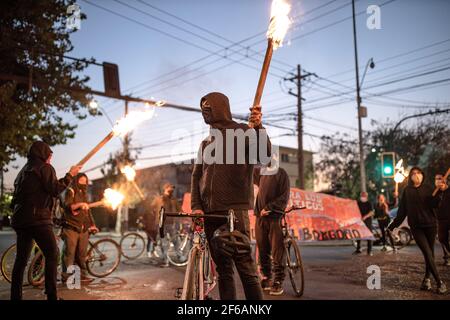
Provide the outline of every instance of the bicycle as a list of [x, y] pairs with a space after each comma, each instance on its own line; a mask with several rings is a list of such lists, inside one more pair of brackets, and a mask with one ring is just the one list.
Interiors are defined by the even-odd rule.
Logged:
[[[179, 267], [187, 265], [188, 255], [192, 245], [192, 234], [183, 225], [179, 225], [174, 235], [166, 232], [165, 236], [168, 240], [169, 244], [167, 255], [168, 260], [170, 264]], [[126, 258], [130, 260], [136, 259], [142, 255], [145, 250], [145, 238], [138, 232], [143, 230], [142, 218], [137, 219], [138, 231], [128, 233], [121, 238], [120, 245], [122, 255]], [[157, 258], [162, 258], [164, 255], [161, 241], [159, 240], [156, 245], [154, 253]]]
[[[104, 238], [96, 241], [89, 240], [86, 262], [87, 271], [91, 275], [98, 278], [106, 277], [116, 270], [120, 262], [121, 252], [119, 245], [116, 241], [108, 238]], [[45, 258], [41, 250], [32, 259], [28, 270], [27, 277], [30, 284], [36, 287], [41, 285], [45, 280]], [[58, 245], [58, 265], [62, 267], [63, 254]], [[62, 241], [60, 234], [56, 234], [58, 244]]]
[[166, 213], [163, 207], [160, 211], [159, 227], [161, 237], [164, 237], [164, 224], [166, 217], [175, 217], [182, 218], [189, 217], [193, 218], [193, 229], [194, 231], [192, 248], [190, 250], [181, 294], [178, 289], [175, 296], [183, 300], [205, 300], [210, 299], [209, 295], [217, 284], [217, 279], [215, 267], [210, 254], [204, 230], [203, 219], [208, 218], [214, 218], [227, 219], [230, 232], [234, 230], [234, 211], [230, 209], [227, 216], [221, 215], [187, 214], [183, 213]]
[[[294, 210], [298, 210], [305, 209], [305, 207], [299, 207], [293, 206], [285, 211], [277, 211], [273, 210], [272, 212], [278, 213], [282, 214], [281, 225], [283, 237], [283, 244], [286, 258], [285, 265], [288, 271], [290, 280], [295, 294], [298, 297], [302, 297], [304, 290], [304, 270], [300, 250], [296, 238], [293, 233], [288, 223], [286, 218], [286, 214]], [[256, 245], [255, 252], [255, 261], [259, 261], [258, 253], [258, 249]]]
[[[16, 257], [16, 252], [17, 248], [16, 244], [13, 244], [7, 248], [2, 255], [0, 264], [1, 266], [1, 273], [4, 278], [7, 282], [11, 283], [12, 279], [12, 272]], [[33, 242], [33, 244], [30, 257], [28, 261], [27, 268], [29, 268], [30, 262], [33, 258], [40, 250], [35, 242]]]

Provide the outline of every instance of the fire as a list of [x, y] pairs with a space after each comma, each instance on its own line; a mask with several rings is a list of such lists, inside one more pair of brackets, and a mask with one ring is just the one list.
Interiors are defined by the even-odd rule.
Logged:
[[153, 108], [143, 111], [133, 111], [129, 113], [123, 118], [117, 121], [113, 129], [114, 136], [123, 136], [133, 129], [141, 123], [152, 118], [155, 112], [155, 108]]
[[131, 182], [132, 181], [134, 181], [136, 175], [136, 171], [131, 166], [127, 165], [121, 169], [121, 172], [125, 175], [127, 180]]
[[108, 206], [109, 205], [114, 210], [123, 202], [124, 198], [125, 198], [123, 194], [113, 189], [109, 188], [104, 191], [104, 200]]
[[291, 7], [288, 3], [283, 0], [273, 0], [271, 10], [271, 16], [267, 37], [272, 40], [274, 49], [275, 50], [282, 45], [282, 42], [289, 28], [291, 21], [288, 15], [290, 11]]

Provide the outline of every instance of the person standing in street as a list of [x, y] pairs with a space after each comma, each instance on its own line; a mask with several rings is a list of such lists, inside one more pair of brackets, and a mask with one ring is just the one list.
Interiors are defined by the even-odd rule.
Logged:
[[269, 292], [270, 295], [283, 295], [283, 282], [285, 278], [285, 258], [284, 239], [282, 231], [281, 222], [282, 217], [288, 203], [290, 194], [290, 185], [288, 175], [284, 169], [278, 167], [275, 174], [267, 175], [261, 175], [261, 168], [254, 168], [254, 184], [259, 187], [254, 210], [256, 216], [255, 231], [256, 241], [259, 254], [259, 259], [263, 276], [261, 283], [262, 289]]
[[98, 232], [88, 204], [88, 197], [87, 193], [88, 181], [87, 175], [83, 173], [79, 173], [72, 182], [71, 186], [65, 191], [64, 210], [64, 214], [62, 224], [63, 228], [61, 236], [64, 242], [63, 257], [63, 268], [62, 279], [64, 283], [68, 276], [67, 269], [76, 262], [80, 269], [81, 273], [81, 281], [90, 283], [93, 279], [88, 276], [86, 264], [86, 260], [89, 238], [90, 233], [94, 233]]
[[78, 173], [82, 166], [73, 166], [63, 179], [57, 180], [54, 167], [50, 164], [53, 152], [47, 144], [41, 141], [36, 141], [31, 146], [27, 156], [28, 160], [17, 176], [14, 183], [14, 193], [12, 203], [13, 212], [12, 225], [17, 235], [17, 253], [12, 273], [11, 294], [11, 300], [22, 300], [22, 289], [24, 272], [30, 255], [34, 240], [42, 251], [45, 258], [45, 291], [48, 300], [57, 300], [57, 290], [56, 286], [57, 276], [57, 245], [53, 229], [52, 210], [54, 198], [64, 191]]
[[437, 283], [437, 292], [444, 295], [447, 291], [446, 284], [442, 281], [437, 269], [434, 258], [434, 247], [437, 231], [437, 220], [433, 211], [437, 206], [437, 198], [432, 196], [433, 189], [424, 183], [424, 175], [422, 169], [415, 167], [411, 169], [408, 178], [408, 184], [403, 191], [400, 201], [397, 215], [388, 228], [391, 231], [400, 226], [404, 219], [408, 217], [408, 223], [415, 241], [422, 253], [425, 261], [425, 275], [420, 288], [422, 290], [428, 291], [432, 289], [431, 280], [432, 275]]
[[[362, 218], [362, 219], [366, 226], [371, 232], [372, 230], [372, 217], [374, 216], [374, 212], [372, 204], [369, 201], [367, 192], [361, 192], [359, 201], [357, 202]], [[373, 255], [372, 248], [372, 240], [367, 240], [367, 255], [371, 256]], [[357, 247], [353, 254], [356, 255], [361, 254], [361, 240], [357, 240]]]
[[[270, 142], [264, 129], [261, 124], [261, 106], [255, 106], [251, 108], [250, 122], [252, 129], [249, 125], [233, 121], [228, 98], [223, 93], [213, 92], [201, 98], [200, 105], [204, 122], [210, 126], [210, 135], [200, 145], [197, 159], [194, 165], [191, 183], [191, 207], [194, 214], [213, 214], [226, 216], [229, 210], [233, 210], [237, 219], [234, 225], [234, 234], [239, 233], [239, 238], [243, 239], [241, 244], [250, 246], [250, 225], [248, 210], [253, 208], [254, 199], [253, 184], [253, 174], [254, 164], [261, 160], [260, 145], [267, 145], [266, 151], [270, 152]], [[241, 255], [228, 256], [218, 248], [214, 246], [215, 240], [220, 240], [221, 229], [225, 228], [224, 219], [216, 218], [205, 218], [204, 227], [213, 260], [217, 267], [220, 298], [224, 300], [236, 300], [236, 292], [233, 266], [235, 266], [243, 286], [246, 299], [253, 300], [263, 300], [263, 294], [256, 268], [250, 251]], [[245, 135], [244, 140], [237, 139]], [[263, 134], [267, 139], [263, 140]]]
[[[168, 212], [172, 212], [174, 213], [181, 212], [181, 205], [178, 200], [174, 196], [175, 186], [167, 181], [162, 187], [162, 194], [155, 197], [151, 205], [151, 212], [149, 216], [147, 216], [149, 226], [148, 230], [153, 238], [154, 235], [155, 243], [159, 237], [158, 225], [160, 209], [163, 207]], [[160, 267], [168, 267], [169, 265], [168, 257], [167, 255], [170, 243], [166, 236], [161, 241], [161, 246], [163, 257], [163, 262]], [[174, 236], [175, 227], [173, 218], [166, 219], [165, 230], [165, 234], [169, 234], [170, 236]], [[150, 252], [150, 258], [152, 255]], [[154, 250], [154, 245], [152, 249]]]
[[381, 251], [387, 251], [386, 245], [387, 245], [386, 237], [389, 237], [391, 246], [393, 251], [397, 251], [394, 245], [394, 241], [391, 234], [388, 232], [387, 228], [391, 220], [389, 214], [389, 206], [384, 195], [380, 193], [377, 198], [377, 202], [375, 206], [375, 218], [377, 219], [378, 223], [381, 233], [381, 239], [382, 247]]
[[435, 186], [439, 188], [439, 190], [435, 197], [436, 197], [439, 204], [437, 208], [438, 230], [438, 239], [442, 246], [444, 254], [443, 258], [445, 266], [450, 266], [450, 245], [449, 241], [450, 225], [450, 189], [448, 186], [447, 181], [444, 181], [443, 176], [444, 175], [438, 174], [435, 177]]

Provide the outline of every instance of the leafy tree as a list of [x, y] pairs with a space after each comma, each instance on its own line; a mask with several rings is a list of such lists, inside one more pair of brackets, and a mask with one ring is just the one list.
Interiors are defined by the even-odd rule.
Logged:
[[[17, 156], [25, 156], [30, 143], [37, 139], [42, 139], [51, 145], [64, 144], [75, 135], [76, 126], [63, 119], [64, 113], [73, 113], [77, 119], [83, 119], [87, 116], [86, 109], [89, 95], [77, 91], [67, 90], [68, 87], [86, 89], [89, 78], [80, 74], [93, 59], [71, 60], [62, 57], [74, 49], [69, 35], [76, 30], [66, 30], [67, 10], [68, 6], [74, 3], [74, 0], [44, 0], [36, 1], [16, 0], [16, 1], [0, 1], [0, 75], [16, 77], [14, 82], [4, 77], [0, 78], [0, 128], [0, 168], [3, 168]], [[32, 85], [23, 80], [32, 80]], [[87, 18], [81, 14], [81, 19]]]

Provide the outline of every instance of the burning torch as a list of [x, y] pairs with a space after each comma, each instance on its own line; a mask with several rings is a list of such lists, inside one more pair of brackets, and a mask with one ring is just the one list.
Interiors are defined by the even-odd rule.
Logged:
[[128, 165], [121, 169], [121, 171], [125, 176], [127, 180], [127, 181], [131, 182], [134, 187], [138, 193], [142, 200], [146, 199], [145, 198], [144, 195], [139, 187], [135, 181], [136, 172], [134, 168]]
[[274, 50], [281, 46], [288, 29], [291, 22], [288, 15], [290, 11], [290, 5], [283, 0], [273, 0], [271, 8], [271, 17], [267, 33], [268, 43], [262, 68], [261, 71], [259, 80], [254, 99], [253, 106], [257, 106], [260, 105], [261, 99], [265, 84], [270, 64]]
[[396, 173], [395, 173], [394, 177], [395, 185], [395, 189], [394, 193], [395, 197], [398, 197], [398, 185], [403, 182], [407, 175], [405, 173], [403, 165], [403, 161], [401, 158], [396, 165], [395, 168]]
[[104, 191], [104, 197], [103, 201], [114, 210], [122, 203], [125, 197], [123, 194], [116, 190], [109, 188]]
[[154, 107], [153, 109], [142, 111], [134, 111], [129, 113], [124, 117], [117, 121], [113, 128], [111, 132], [92, 149], [82, 160], [78, 162], [77, 166], [82, 166], [91, 158], [109, 141], [116, 136], [125, 136], [129, 131], [133, 130], [136, 126], [144, 121], [152, 118], [154, 114]]

